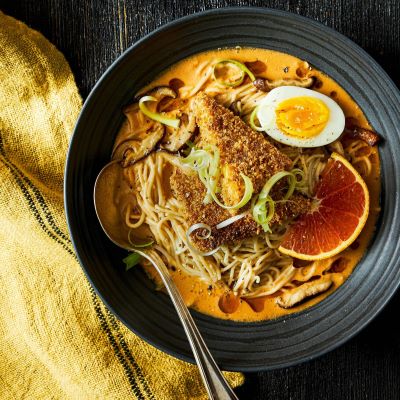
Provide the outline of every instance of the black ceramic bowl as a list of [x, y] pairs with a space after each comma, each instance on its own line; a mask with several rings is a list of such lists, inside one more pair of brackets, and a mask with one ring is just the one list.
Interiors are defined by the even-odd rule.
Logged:
[[330, 76], [349, 92], [365, 113], [374, 129], [384, 136], [384, 143], [380, 147], [382, 171], [382, 211], [375, 235], [367, 253], [348, 280], [335, 292], [317, 305], [300, 313], [271, 321], [255, 323], [238, 323], [220, 320], [193, 312], [197, 324], [219, 365], [225, 369], [243, 371], [256, 371], [288, 366], [313, 358], [337, 347], [361, 330], [384, 306], [394, 293], [400, 282], [399, 206], [400, 166], [400, 95], [392, 81], [377, 63], [360, 48], [344, 36], [314, 21], [285, 12], [254, 8], [229, 8], [210, 11], [186, 17], [164, 26], [133, 45], [111, 66], [96, 85], [85, 104], [75, 130], [69, 151], [65, 180], [65, 203], [70, 232], [80, 261], [90, 281], [108, 307], [134, 332], [153, 345], [179, 358], [193, 362], [192, 354], [171, 302], [165, 294], [154, 292], [153, 287], [140, 268], [126, 274], [120, 262], [125, 252], [113, 245], [103, 233], [95, 214], [92, 195], [95, 178], [102, 167], [109, 161], [112, 145], [119, 127], [123, 120], [122, 106], [128, 102], [136, 91], [162, 71], [179, 60], [197, 52], [224, 47], [244, 46], [266, 48], [289, 53], [304, 59]]

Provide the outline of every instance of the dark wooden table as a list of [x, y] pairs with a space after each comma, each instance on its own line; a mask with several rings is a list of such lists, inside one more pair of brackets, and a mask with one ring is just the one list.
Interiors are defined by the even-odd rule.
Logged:
[[[313, 18], [341, 32], [356, 42], [374, 57], [400, 87], [400, 0], [272, 0], [268, 1], [224, 0], [170, 1], [116, 0], [0, 0], [0, 9], [7, 14], [14, 16], [41, 32], [62, 51], [72, 67], [81, 94], [85, 98], [102, 73], [124, 50], [138, 39], [160, 26], [179, 17], [207, 9], [228, 6], [262, 6], [285, 10]], [[364, 331], [344, 345], [319, 359], [295, 367], [264, 373], [246, 374], [246, 384], [237, 391], [241, 399], [268, 399], [272, 400], [289, 399], [323, 399], [372, 399], [383, 400], [400, 399], [400, 335], [397, 327], [400, 307], [400, 293], [398, 293], [384, 310]]]

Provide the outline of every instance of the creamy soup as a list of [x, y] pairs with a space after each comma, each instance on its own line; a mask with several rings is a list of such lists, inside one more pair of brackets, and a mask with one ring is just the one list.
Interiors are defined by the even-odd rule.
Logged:
[[[127, 117], [116, 140], [113, 156], [124, 164], [124, 179], [129, 183], [115, 196], [123, 218], [132, 235], [132, 242], [147, 245], [163, 258], [187, 305], [200, 312], [218, 318], [242, 321], [256, 321], [270, 319], [300, 311], [319, 302], [343, 284], [365, 253], [373, 234], [379, 211], [380, 173], [378, 147], [367, 143], [362, 133], [373, 134], [366, 116], [347, 92], [329, 77], [304, 61], [290, 55], [264, 49], [236, 48], [196, 54], [174, 65], [140, 91], [140, 95], [147, 94], [153, 98], [139, 104], [135, 102], [124, 110]], [[305, 260], [277, 250], [288, 230], [302, 215], [300, 211], [290, 209], [290, 218], [285, 219], [284, 201], [297, 201], [306, 207], [314, 207], [314, 192], [333, 151], [348, 160], [365, 181], [369, 194], [369, 216], [360, 234], [347, 248], [329, 258]], [[302, 87], [325, 95], [336, 102], [346, 117], [348, 134], [343, 134], [331, 144], [312, 148], [299, 148], [278, 143], [263, 131], [249, 131], [250, 119], [257, 120], [254, 109], [276, 87]], [[221, 124], [243, 130], [243, 135], [253, 137], [278, 160], [273, 166], [279, 169], [279, 162], [294, 164], [282, 170], [299, 170], [292, 200], [281, 197], [276, 185], [275, 214], [282, 207], [282, 222], [270, 223], [264, 231], [253, 221], [254, 205], [262, 200], [256, 191], [259, 175], [254, 174], [253, 191], [247, 203], [238, 209], [228, 209], [227, 202], [237, 195], [236, 203], [246, 192], [241, 180], [229, 180], [228, 167], [239, 165], [224, 144], [224, 136], [219, 142]], [[282, 307], [282, 294], [296, 292], [305, 285], [311, 287], [301, 301]], [[217, 172], [218, 182], [198, 165], [207, 159]], [[151, 266], [143, 263], [146, 273], [163, 290], [157, 273]], [[194, 237], [197, 223], [199, 231], [210, 225], [210, 238]], [[234, 64], [232, 60], [246, 66], [259, 82], [254, 84], [249, 74]], [[252, 149], [243, 141], [242, 145], [248, 159], [253, 161]], [[217, 226], [235, 216], [237, 220], [219, 231]], [[211, 118], [222, 119], [222, 123], [213, 121], [206, 136], [205, 130]], [[266, 182], [274, 172], [264, 169]], [[322, 284], [318, 289], [311, 289], [313, 282]], [[155, 113], [167, 121], [152, 119]], [[259, 158], [256, 145], [254, 151], [254, 161]], [[219, 209], [213, 198], [226, 207]], [[208, 144], [207, 138], [213, 135], [217, 137]], [[214, 102], [228, 110], [218, 109]], [[143, 142], [147, 147], [141, 154]], [[315, 118], [311, 111], [307, 118]]]

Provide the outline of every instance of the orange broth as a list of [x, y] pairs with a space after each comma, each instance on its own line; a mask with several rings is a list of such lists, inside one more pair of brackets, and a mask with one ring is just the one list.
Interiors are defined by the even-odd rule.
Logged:
[[[283, 309], [276, 304], [274, 297], [269, 297], [248, 301], [241, 299], [232, 299], [239, 304], [232, 305], [232, 309], [237, 308], [234, 312], [227, 313], [222, 311], [219, 305], [220, 298], [226, 293], [226, 289], [217, 284], [211, 285], [175, 269], [171, 271], [172, 276], [180, 291], [187, 305], [200, 312], [218, 318], [242, 321], [256, 321], [270, 319], [301, 311], [319, 302], [343, 284], [363, 256], [372, 237], [379, 212], [380, 169], [378, 149], [373, 147], [371, 161], [373, 166], [371, 174], [365, 179], [370, 193], [370, 211], [367, 223], [355, 243], [337, 256], [317, 262], [316, 275], [321, 275], [324, 270], [336, 260], [343, 257], [348, 261], [343, 272], [332, 273], [333, 284], [330, 289], [326, 292], [290, 309]], [[310, 67], [303, 61], [293, 56], [271, 50], [244, 48], [235, 48], [212, 51], [194, 55], [178, 63], [160, 75], [146, 88], [167, 85], [171, 79], [178, 78], [188, 85], [195, 85], [193, 72], [200, 63], [210, 59], [234, 59], [243, 63], [259, 60], [266, 64], [266, 70], [257, 75], [270, 80], [285, 79], [299, 79], [304, 74], [315, 77], [318, 83], [316, 90], [331, 97], [340, 105], [346, 116], [355, 118], [360, 126], [371, 129], [363, 112], [346, 91], [328, 76]], [[145, 266], [146, 272], [155, 282], [159, 282], [159, 277], [152, 267]], [[301, 273], [299, 269], [293, 279], [298, 279]], [[228, 305], [232, 300], [228, 299]]]

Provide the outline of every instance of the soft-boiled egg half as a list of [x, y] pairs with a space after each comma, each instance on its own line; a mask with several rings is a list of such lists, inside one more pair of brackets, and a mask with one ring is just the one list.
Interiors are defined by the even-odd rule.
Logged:
[[345, 124], [345, 117], [343, 111], [336, 102], [327, 96], [318, 92], [312, 90], [299, 87], [287, 86], [281, 86], [270, 91], [261, 101], [258, 108], [257, 117], [263, 130], [271, 137], [277, 141], [287, 145], [298, 147], [317, 147], [326, 145], [334, 141], [342, 134]]

